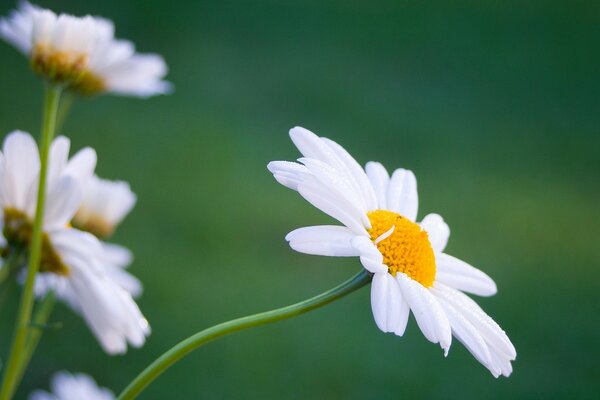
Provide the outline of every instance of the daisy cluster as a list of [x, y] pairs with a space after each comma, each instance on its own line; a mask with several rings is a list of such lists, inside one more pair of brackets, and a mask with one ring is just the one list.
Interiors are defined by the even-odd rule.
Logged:
[[[97, 156], [93, 149], [87, 147], [70, 157], [70, 140], [62, 135], [53, 140], [43, 165], [47, 167], [46, 175], [41, 177], [43, 156], [31, 134], [16, 130], [5, 137], [0, 154], [0, 246], [1, 253], [0, 280], [15, 279], [24, 283], [35, 230], [34, 225], [38, 202], [38, 187], [45, 177], [45, 203], [42, 226], [40, 267], [32, 289], [36, 297], [45, 298], [51, 293], [82, 317], [105, 352], [112, 355], [125, 353], [129, 346], [141, 347], [150, 333], [150, 327], [134, 299], [142, 294], [142, 284], [126, 270], [134, 258], [128, 248], [107, 241], [136, 203], [136, 197], [126, 182], [102, 179], [95, 174]], [[171, 93], [172, 85], [164, 79], [168, 69], [162, 57], [155, 54], [138, 54], [130, 41], [115, 39], [113, 23], [107, 19], [89, 16], [79, 17], [61, 14], [21, 1], [16, 9], [0, 20], [0, 36], [28, 58], [33, 70], [49, 83], [49, 87], [82, 95], [109, 93], [139, 97]], [[114, 397], [109, 391], [98, 389], [90, 377], [60, 373], [53, 380], [53, 394], [38, 391], [31, 397], [37, 399], [109, 399]]]
[[[47, 197], [43, 225], [42, 263], [35, 284], [36, 296], [41, 297], [51, 290], [85, 320], [105, 351], [110, 354], [125, 353], [128, 343], [136, 347], [142, 346], [151, 329], [132, 297], [141, 295], [141, 283], [124, 269], [132, 262], [131, 252], [124, 247], [103, 241], [132, 207], [135, 202], [135, 196], [126, 183], [103, 180], [95, 175], [96, 153], [92, 148], [85, 148], [69, 158], [70, 140], [61, 136], [54, 140], [50, 149], [47, 183]], [[0, 156], [0, 202], [2, 230], [4, 238], [3, 254], [5, 258], [13, 258], [23, 254], [30, 245], [32, 222], [35, 215], [40, 166], [39, 152], [35, 141], [27, 132], [14, 131], [5, 138]], [[15, 268], [25, 268], [21, 262]]]
[[[441, 215], [430, 214], [418, 219], [419, 200], [415, 175], [410, 170], [397, 169], [390, 174], [379, 162], [368, 162], [364, 168], [338, 143], [298, 127], [290, 131], [291, 139], [302, 155], [296, 162], [272, 161], [267, 167], [278, 182], [297, 192], [311, 204], [341, 224], [308, 226], [291, 231], [285, 238], [293, 250], [312, 255], [359, 258], [365, 284], [371, 279], [371, 308], [376, 325], [383, 332], [404, 336], [411, 313], [426, 339], [439, 345], [447, 356], [454, 338], [462, 342], [471, 354], [496, 377], [510, 375], [517, 351], [504, 331], [469, 295], [491, 296], [498, 292], [494, 281], [484, 272], [444, 252], [451, 232]], [[70, 156], [70, 139], [60, 135], [41, 151], [30, 134], [15, 130], [5, 137], [0, 154], [0, 283], [10, 277], [26, 282], [23, 299], [27, 299], [23, 321], [29, 321], [33, 295], [43, 299], [53, 293], [84, 319], [103, 350], [109, 354], [124, 354], [129, 346], [141, 347], [150, 333], [150, 327], [134, 299], [142, 294], [142, 284], [127, 269], [134, 257], [126, 247], [107, 241], [135, 205], [136, 197], [127, 182], [106, 180], [95, 175], [97, 156], [93, 149], [85, 148]], [[49, 83], [50, 94], [57, 93], [53, 117], [45, 121], [44, 138], [53, 137], [55, 119], [62, 89], [85, 95], [111, 93], [141, 97], [170, 93], [172, 87], [164, 78], [168, 70], [162, 57], [154, 54], [138, 54], [132, 42], [115, 39], [113, 22], [98, 17], [58, 14], [23, 1], [7, 18], [0, 18], [0, 36], [28, 57], [34, 71]], [[30, 400], [114, 399], [114, 393], [97, 386], [94, 380], [86, 375], [60, 372], [53, 379], [51, 392], [38, 391], [31, 394]], [[43, 213], [39, 273], [35, 275], [38, 255], [40, 209]], [[10, 393], [14, 380], [2, 386], [0, 395]], [[9, 357], [9, 366], [13, 372], [20, 358]], [[26, 333], [29, 328], [17, 323], [17, 333]], [[27, 271], [28, 257], [34, 267]]]

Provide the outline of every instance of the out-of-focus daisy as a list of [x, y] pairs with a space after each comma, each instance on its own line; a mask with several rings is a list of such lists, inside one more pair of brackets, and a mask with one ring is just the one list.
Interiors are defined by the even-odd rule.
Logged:
[[98, 386], [94, 379], [88, 375], [79, 373], [73, 374], [63, 371], [55, 374], [52, 379], [51, 384], [51, 393], [40, 390], [35, 391], [29, 396], [29, 400], [115, 400], [115, 395], [109, 389]]
[[105, 238], [111, 235], [115, 228], [130, 211], [136, 202], [136, 196], [131, 190], [128, 183], [121, 181], [112, 181], [99, 178], [94, 175], [87, 183], [83, 190], [83, 199], [81, 205], [74, 218], [73, 223], [77, 228], [90, 232], [101, 238]]
[[89, 16], [77, 17], [65, 14], [58, 15], [22, 0], [16, 10], [12, 11], [8, 17], [0, 19], [0, 36], [10, 43], [29, 58], [33, 68], [37, 73], [54, 82], [65, 85], [81, 94], [93, 95], [105, 92], [131, 96], [145, 97], [169, 93], [172, 89], [171, 84], [163, 80], [167, 72], [167, 67], [162, 57], [154, 54], [137, 54], [132, 42], [114, 39], [114, 26], [112, 22], [102, 18]]
[[[83, 316], [105, 351], [112, 354], [126, 352], [127, 342], [135, 346], [141, 346], [149, 332], [148, 324], [131, 296], [122, 285], [112, 279], [108, 266], [107, 256], [101, 243], [93, 235], [68, 226], [81, 202], [81, 188], [92, 176], [96, 161], [96, 153], [90, 148], [82, 150], [70, 159], [68, 155], [70, 143], [65, 137], [59, 137], [51, 144], [47, 184], [46, 207], [44, 217], [44, 231], [40, 272], [36, 279], [36, 295], [40, 296], [50, 289], [56, 290], [58, 296]], [[30, 135], [22, 132], [12, 132], [4, 141], [3, 151], [0, 155], [0, 207], [2, 211], [3, 233], [9, 247], [15, 252], [30, 245], [33, 218], [35, 213], [40, 162], [36, 143]]]
[[398, 169], [390, 176], [381, 163], [369, 162], [364, 169], [336, 142], [320, 137], [305, 129], [297, 127], [290, 131], [291, 139], [304, 157], [295, 162], [277, 161], [269, 163], [268, 167], [278, 182], [296, 191], [314, 206], [341, 222], [344, 226], [310, 226], [291, 231], [286, 238], [294, 250], [309, 254], [328, 256], [357, 256], [366, 270], [373, 274], [371, 293], [372, 312], [377, 325], [383, 332], [391, 332], [399, 336], [404, 334], [411, 310], [424, 336], [433, 343], [439, 343], [447, 355], [453, 335], [461, 341], [473, 355], [497, 377], [501, 375], [509, 376], [512, 371], [511, 361], [516, 358], [515, 348], [503, 330], [470, 298], [462, 292], [484, 296], [496, 294], [496, 285], [486, 274], [458, 259], [443, 253], [451, 230], [438, 214], [429, 214], [420, 223], [416, 222], [418, 203], [416, 179], [410, 170]]

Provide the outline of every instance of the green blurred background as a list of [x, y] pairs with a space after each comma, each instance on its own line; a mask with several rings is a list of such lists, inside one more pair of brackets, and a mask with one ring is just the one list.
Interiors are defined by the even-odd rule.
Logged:
[[[295, 227], [331, 222], [293, 192], [276, 184], [264, 166], [272, 159], [295, 159], [298, 155], [286, 132], [297, 124], [342, 143], [361, 163], [378, 159], [390, 168], [413, 168], [419, 180], [421, 216], [434, 211], [443, 215], [453, 230], [447, 251], [481, 268], [496, 280], [500, 294], [478, 301], [507, 331], [519, 351], [512, 377], [495, 380], [457, 341], [446, 360], [438, 346], [426, 342], [412, 318], [404, 338], [381, 334], [372, 320], [368, 288], [303, 317], [227, 337], [198, 351], [168, 371], [140, 397], [146, 399], [314, 398], [335, 399], [461, 398], [593, 398], [600, 392], [599, 254], [600, 210], [600, 3], [591, 1], [424, 2], [276, 1], [193, 1], [45, 0], [40, 3], [57, 11], [101, 15], [115, 20], [118, 36], [135, 41], [139, 50], [162, 53], [170, 65], [175, 94], [148, 100], [106, 97], [77, 102], [63, 130], [77, 149], [90, 144], [99, 152], [98, 174], [130, 181], [140, 200], [113, 240], [134, 250], [137, 259], [131, 270], [144, 282], [145, 292], [139, 303], [154, 329], [145, 347], [118, 358], [105, 356], [81, 320], [61, 305], [52, 317], [65, 328], [47, 333], [18, 395], [22, 399], [34, 388], [47, 388], [51, 373], [61, 369], [87, 372], [117, 393], [155, 357], [184, 337], [223, 320], [292, 303], [324, 291], [353, 274], [361, 267], [357, 259], [331, 259], [297, 254], [287, 247], [283, 236]], [[40, 122], [41, 86], [20, 54], [3, 42], [0, 46], [0, 134], [19, 128], [37, 133]], [[1, 311], [1, 348], [4, 359], [12, 331], [16, 301]], [[0, 14], [5, 15], [14, 3], [2, 0]]]

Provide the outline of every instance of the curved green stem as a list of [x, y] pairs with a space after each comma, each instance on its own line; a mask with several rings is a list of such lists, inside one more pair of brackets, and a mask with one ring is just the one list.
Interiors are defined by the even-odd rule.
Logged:
[[38, 271], [41, 258], [41, 253], [43, 234], [43, 222], [45, 203], [46, 182], [48, 163], [49, 148], [54, 136], [57, 112], [61, 91], [59, 86], [49, 84], [46, 89], [40, 149], [40, 167], [36, 211], [33, 227], [27, 275], [21, 298], [12, 345], [0, 392], [0, 400], [8, 400], [14, 391], [19, 369], [24, 352], [29, 325], [34, 302], [34, 290], [35, 278]]
[[332, 302], [368, 284], [371, 280], [371, 276], [367, 271], [363, 270], [353, 277], [339, 285], [319, 295], [292, 305], [261, 313], [243, 317], [219, 324], [197, 333], [179, 343], [166, 352], [156, 360], [131, 382], [127, 388], [119, 395], [118, 400], [127, 400], [134, 399], [148, 385], [168, 368], [194, 350], [209, 342], [238, 331], [291, 318], [323, 306]]

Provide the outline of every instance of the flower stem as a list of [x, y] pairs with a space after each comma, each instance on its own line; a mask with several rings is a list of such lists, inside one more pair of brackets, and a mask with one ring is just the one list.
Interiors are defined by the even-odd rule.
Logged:
[[61, 87], [54, 85], [48, 84], [45, 95], [44, 110], [40, 148], [40, 168], [35, 219], [34, 220], [26, 279], [21, 298], [12, 345], [0, 392], [0, 400], [8, 400], [16, 389], [15, 384], [18, 377], [21, 362], [24, 352], [34, 300], [34, 290], [35, 278], [39, 268], [43, 236], [43, 222], [45, 203], [46, 181], [48, 162], [49, 148], [54, 136], [57, 111], [61, 92]]
[[148, 385], [168, 368], [194, 350], [209, 342], [238, 331], [267, 324], [294, 317], [323, 306], [345, 296], [369, 283], [372, 277], [367, 271], [363, 270], [343, 283], [319, 295], [292, 305], [261, 313], [243, 317], [219, 324], [199, 332], [180, 342], [157, 359], [132, 381], [120, 395], [117, 400], [130, 400], [136, 398], [144, 389]]
[[36, 310], [30, 325], [31, 329], [27, 337], [25, 349], [19, 365], [13, 390], [10, 397], [14, 394], [14, 392], [20, 383], [23, 376], [31, 360], [43, 333], [46, 325], [56, 302], [56, 296], [54, 291], [50, 290], [41, 301], [36, 308]]

